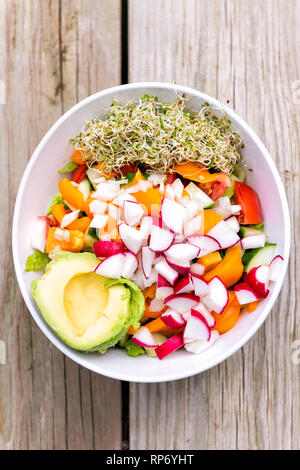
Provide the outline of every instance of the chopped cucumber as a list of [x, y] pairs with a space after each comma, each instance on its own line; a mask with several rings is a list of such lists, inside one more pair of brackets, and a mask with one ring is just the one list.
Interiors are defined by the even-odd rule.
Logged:
[[254, 267], [262, 265], [267, 265], [271, 262], [274, 257], [276, 248], [276, 244], [268, 244], [263, 247], [250, 250], [246, 250], [242, 258], [242, 262], [244, 266], [244, 271], [248, 272]]
[[90, 234], [90, 231], [94, 229], [89, 229], [85, 234], [84, 244], [83, 249], [85, 251], [93, 252], [94, 251], [93, 248], [94, 242], [98, 241], [99, 240], [95, 233], [94, 235]]
[[241, 237], [242, 238], [243, 238], [250, 235], [257, 235], [262, 233], [266, 233], [264, 231], [264, 224], [262, 223], [260, 224], [255, 225], [241, 226], [240, 229], [239, 233]]
[[203, 191], [196, 185], [192, 182], [191, 182], [186, 186], [185, 190], [187, 191], [191, 198], [195, 198], [199, 200], [202, 204], [204, 209], [205, 208], [210, 208], [214, 205], [214, 201]]
[[90, 193], [93, 189], [93, 187], [89, 179], [88, 178], [84, 178], [82, 182], [78, 185], [77, 189], [82, 192], [84, 199], [85, 202]]

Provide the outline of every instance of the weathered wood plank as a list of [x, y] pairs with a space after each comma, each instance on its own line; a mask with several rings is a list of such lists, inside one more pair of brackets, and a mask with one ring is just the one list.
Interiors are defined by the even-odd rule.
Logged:
[[225, 102], [228, 98], [232, 107], [247, 121], [263, 140], [274, 158], [286, 187], [293, 224], [293, 244], [288, 275], [279, 300], [265, 324], [246, 346], [223, 364], [201, 375], [182, 381], [157, 385], [131, 384], [130, 448], [135, 449], [270, 449], [297, 449], [300, 445], [300, 416], [299, 412], [300, 368], [292, 362], [292, 342], [300, 338], [300, 312], [297, 298], [299, 263], [296, 253], [299, 248], [299, 164], [300, 144], [299, 133], [300, 47], [300, 1], [292, 0], [288, 4], [283, 0], [129, 0], [129, 15], [130, 81], [161, 80], [193, 86]]
[[[121, 448], [121, 392], [120, 383], [90, 373], [67, 359], [52, 346], [35, 325], [25, 307], [19, 292], [12, 265], [10, 231], [14, 202], [19, 182], [29, 157], [44, 133], [66, 109], [84, 96], [120, 82], [120, 1], [66, 0], [13, 0], [8, 2], [0, 0], [0, 79], [6, 83], [6, 104], [0, 104], [1, 137], [0, 142], [0, 175], [2, 194], [0, 205], [1, 218], [0, 231], [1, 268], [0, 319], [0, 339], [7, 343], [7, 365], [0, 365], [0, 449], [82, 449]], [[110, 423], [109, 430], [104, 426], [108, 419]]]

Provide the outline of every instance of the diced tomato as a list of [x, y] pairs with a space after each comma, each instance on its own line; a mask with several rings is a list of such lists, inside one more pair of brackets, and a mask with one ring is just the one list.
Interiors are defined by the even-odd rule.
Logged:
[[212, 192], [211, 192], [210, 196], [214, 201], [223, 196], [225, 191], [227, 187], [231, 187], [232, 183], [229, 177], [226, 173], [220, 173], [217, 178], [216, 180], [211, 183], [211, 188]]
[[74, 170], [72, 174], [71, 181], [72, 181], [78, 184], [85, 178], [87, 166], [86, 164], [81, 164], [83, 165], [80, 165]]
[[260, 202], [257, 194], [253, 188], [246, 184], [238, 181], [235, 181], [235, 196], [236, 204], [240, 205], [242, 209], [242, 214], [240, 217], [240, 223], [245, 224], [260, 224], [263, 220]]
[[166, 179], [166, 183], [168, 184], [172, 184], [175, 180], [176, 178], [176, 174], [175, 172], [171, 173], [169, 173], [171, 172], [167, 173]]

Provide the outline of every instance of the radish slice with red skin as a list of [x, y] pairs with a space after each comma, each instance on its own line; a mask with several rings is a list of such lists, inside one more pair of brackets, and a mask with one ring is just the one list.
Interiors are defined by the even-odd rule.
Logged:
[[229, 299], [227, 290], [224, 284], [219, 277], [216, 276], [210, 280], [208, 284], [209, 288], [209, 292], [207, 295], [203, 296], [201, 300], [210, 311], [213, 311], [218, 314], [221, 314], [225, 308], [227, 304]]
[[201, 276], [203, 275], [205, 271], [205, 267], [201, 264], [197, 263], [193, 263], [190, 268], [190, 269], [191, 274], [196, 274]]
[[189, 274], [190, 270], [190, 265], [191, 264], [187, 263], [183, 265], [175, 263], [167, 258], [166, 259], [166, 260], [170, 267], [179, 273], [180, 275], [185, 276]]
[[269, 280], [270, 270], [268, 266], [259, 266], [251, 269], [247, 274], [247, 281], [250, 286], [259, 296], [264, 297], [268, 294], [268, 286]]
[[186, 344], [185, 347], [186, 351], [196, 354], [199, 354], [203, 352], [213, 346], [220, 336], [217, 330], [213, 330], [212, 332], [211, 330], [211, 337], [209, 341], [205, 341], [201, 340]]
[[199, 247], [200, 248], [200, 252], [199, 257], [200, 258], [205, 255], [216, 251], [221, 249], [221, 246], [218, 241], [214, 238], [210, 236], [206, 235], [194, 235], [188, 238], [188, 239], [190, 243], [195, 245]]
[[146, 279], [148, 279], [151, 273], [152, 267], [153, 262], [155, 258], [155, 253], [148, 247], [146, 246], [142, 248], [141, 255], [141, 262], [144, 275]]
[[143, 233], [123, 223], [121, 223], [118, 227], [120, 237], [125, 246], [127, 247], [129, 251], [133, 252], [135, 255], [140, 250], [144, 237]]
[[196, 295], [201, 297], [208, 294], [209, 292], [209, 286], [208, 284], [201, 275], [193, 274], [192, 275], [192, 282], [194, 289]]
[[155, 297], [151, 302], [149, 306], [149, 311], [152, 312], [160, 312], [165, 307], [163, 299], [159, 299], [158, 297]]
[[276, 282], [279, 278], [281, 273], [284, 261], [283, 257], [279, 255], [275, 256], [269, 265], [269, 271], [270, 269], [269, 276], [270, 281]]
[[222, 221], [218, 222], [207, 234], [217, 240], [221, 247], [221, 249], [223, 249], [231, 247], [235, 245], [240, 241], [240, 237], [232, 230], [229, 227], [223, 219]]
[[200, 301], [194, 308], [193, 306], [193, 310], [199, 312], [205, 319], [209, 327], [212, 328], [214, 327], [216, 323], [215, 319], [211, 313], [210, 313], [206, 307], [203, 302]]
[[201, 340], [205, 341], [209, 341], [211, 336], [210, 328], [208, 326], [204, 318], [199, 314], [197, 315], [192, 313], [186, 324], [183, 335], [183, 339], [185, 344], [192, 343], [192, 342]]
[[60, 228], [63, 228], [67, 226], [77, 219], [79, 215], [80, 210], [75, 210], [74, 212], [68, 213], [63, 217], [61, 221]]
[[244, 282], [243, 282], [234, 286], [234, 291], [238, 301], [240, 305], [244, 305], [255, 301], [260, 299], [261, 297], [252, 289], [248, 283]]
[[157, 252], [163, 252], [169, 249], [172, 244], [174, 240], [174, 234], [170, 232], [171, 231], [159, 227], [155, 225], [152, 225], [151, 230], [150, 240], [149, 247], [152, 251]]
[[164, 278], [173, 286], [176, 282], [177, 281], [179, 276], [178, 272], [173, 269], [172, 268], [166, 261], [167, 260], [163, 260], [156, 264], [155, 265], [154, 269]]
[[164, 253], [165, 256], [172, 261], [179, 264], [185, 264], [192, 260], [192, 259], [197, 258], [200, 252], [200, 248], [195, 245], [193, 245], [189, 243], [178, 243], [174, 244], [167, 250]]
[[184, 223], [184, 233], [185, 237], [188, 237], [193, 235], [197, 232], [199, 233], [203, 224], [203, 216], [201, 215], [199, 216], [197, 216]]
[[162, 275], [158, 274], [158, 278], [157, 285], [158, 289], [160, 287], [172, 287], [172, 286]]
[[108, 257], [112, 255], [124, 252], [125, 247], [123, 243], [122, 242], [106, 241], [96, 241], [98, 242], [94, 242], [94, 252], [96, 257], [99, 258]]
[[195, 294], [183, 294], [175, 295], [175, 294], [170, 296], [165, 299], [165, 305], [166, 305], [171, 308], [182, 314], [185, 313], [199, 303], [199, 297], [194, 295]]
[[182, 182], [179, 178], [176, 178], [174, 182], [172, 183], [172, 187], [176, 198], [180, 199], [182, 197], [182, 193], [184, 188], [184, 186]]
[[101, 276], [110, 278], [117, 279], [121, 278], [122, 275], [125, 262], [125, 257], [123, 253], [119, 253], [108, 257], [101, 261], [94, 271], [97, 274], [101, 275]]
[[263, 247], [265, 246], [266, 239], [266, 235], [263, 233], [261, 234], [245, 236], [241, 241], [241, 245], [242, 249], [253, 249]]
[[129, 251], [128, 251], [124, 253], [125, 259], [125, 261], [122, 273], [122, 277], [129, 279], [131, 279], [135, 272], [138, 267], [138, 262], [137, 258], [135, 254]]
[[125, 200], [123, 204], [123, 210], [125, 222], [130, 226], [134, 226], [138, 224], [144, 214], [144, 211], [142, 207], [139, 203], [131, 201]]
[[124, 202], [126, 201], [137, 202], [135, 197], [129, 194], [123, 193], [125, 194], [121, 194], [115, 198], [112, 202], [112, 204], [117, 205], [115, 206], [123, 207]]
[[153, 336], [147, 327], [140, 327], [138, 331], [133, 335], [131, 339], [132, 341], [140, 346], [145, 347], [157, 347], [157, 344]]
[[165, 197], [162, 202], [161, 209], [161, 217], [164, 225], [172, 232], [179, 234], [181, 234], [183, 230], [183, 225], [186, 213], [185, 208], [176, 202]]
[[233, 216], [231, 216], [225, 220], [226, 223], [229, 227], [232, 230], [236, 233], [238, 233], [240, 229], [240, 225], [238, 220], [237, 217]]
[[164, 286], [165, 287], [157, 287], [156, 290], [156, 297], [159, 299], [164, 300], [171, 295], [174, 294], [174, 290], [172, 287], [168, 287]]
[[168, 328], [175, 329], [179, 328], [185, 325], [186, 321], [182, 318], [180, 314], [174, 310], [170, 308], [160, 316], [161, 319]]
[[163, 224], [161, 217], [157, 216], [158, 215], [149, 216], [152, 218], [152, 224], [161, 228], [162, 228]]
[[189, 275], [182, 278], [178, 281], [177, 282], [174, 287], [174, 294], [179, 294], [190, 293], [194, 291], [194, 286], [190, 275]]
[[141, 221], [140, 227], [140, 231], [143, 233], [145, 238], [149, 236], [151, 232], [152, 222], [152, 217], [150, 216], [144, 216]]
[[161, 345], [157, 347], [155, 351], [159, 359], [161, 360], [168, 355], [182, 347], [184, 345], [182, 332], [177, 334], [171, 337], [165, 342]]

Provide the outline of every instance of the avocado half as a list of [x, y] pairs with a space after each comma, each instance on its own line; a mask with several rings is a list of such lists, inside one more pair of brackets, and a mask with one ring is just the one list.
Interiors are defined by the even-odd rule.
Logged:
[[52, 329], [66, 344], [75, 349], [83, 351], [96, 351], [105, 352], [107, 348], [114, 345], [125, 336], [130, 326], [139, 327], [139, 321], [143, 314], [144, 308], [144, 298], [138, 287], [130, 281], [125, 279], [117, 280], [110, 280], [93, 272], [99, 261], [93, 253], [67, 253], [56, 258], [48, 264], [44, 275], [39, 279], [33, 281], [31, 287], [31, 293], [45, 320]]

